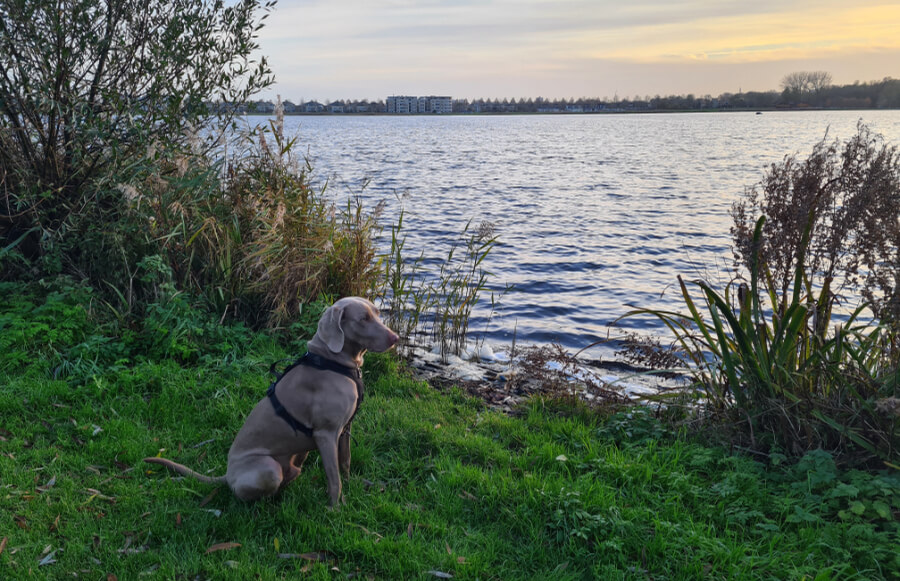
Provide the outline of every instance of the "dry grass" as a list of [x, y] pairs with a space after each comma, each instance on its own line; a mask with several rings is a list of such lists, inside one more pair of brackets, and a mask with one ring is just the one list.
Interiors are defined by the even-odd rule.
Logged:
[[217, 312], [238, 317], [257, 325], [282, 326], [294, 319], [304, 306], [323, 296], [371, 295], [378, 273], [373, 239], [378, 227], [375, 213], [367, 213], [358, 198], [348, 200], [345, 206], [337, 207], [324, 186], [318, 190], [309, 183], [310, 167], [294, 155], [295, 141], [283, 137], [278, 119], [267, 129], [257, 128], [245, 135], [244, 151], [230, 157], [224, 168], [202, 156], [161, 159], [138, 181], [122, 188], [130, 201], [132, 227], [143, 232], [148, 246], [166, 257], [179, 287], [206, 298]]

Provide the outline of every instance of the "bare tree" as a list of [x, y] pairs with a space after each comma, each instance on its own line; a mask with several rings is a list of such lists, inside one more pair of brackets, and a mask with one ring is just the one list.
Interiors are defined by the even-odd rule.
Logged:
[[822, 91], [830, 86], [832, 82], [832, 77], [830, 73], [826, 71], [814, 71], [806, 73], [808, 87], [816, 97], [820, 96]]
[[781, 82], [783, 93], [787, 98], [799, 101], [804, 101], [812, 98], [817, 101], [821, 98], [822, 92], [832, 84], [832, 77], [830, 73], [826, 71], [797, 71], [784, 76]]
[[781, 87], [786, 96], [800, 101], [804, 98], [808, 85], [808, 73], [801, 71], [788, 73], [781, 81]]

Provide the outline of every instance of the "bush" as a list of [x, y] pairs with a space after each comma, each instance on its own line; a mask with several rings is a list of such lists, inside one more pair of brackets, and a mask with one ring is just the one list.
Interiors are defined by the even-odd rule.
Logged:
[[[294, 141], [285, 139], [275, 122], [270, 133], [258, 127], [244, 136], [243, 149], [228, 160], [227, 171], [221, 176], [222, 165], [198, 155], [189, 157], [179, 154], [161, 161], [171, 172], [152, 167], [126, 188], [129, 193], [129, 209], [123, 220], [123, 230], [141, 234], [131, 247], [159, 255], [169, 269], [175, 287], [207, 300], [207, 307], [224, 317], [233, 316], [254, 325], [283, 326], [299, 316], [305, 305], [349, 295], [369, 296], [376, 285], [377, 270], [374, 241], [378, 226], [376, 214], [365, 212], [358, 198], [349, 200], [344, 208], [337, 208], [327, 195], [327, 185], [318, 191], [309, 184], [310, 166], [300, 164], [293, 153]], [[146, 300], [154, 300], [158, 291], [131, 272], [124, 288], [137, 288]]]
[[[260, 23], [274, 4], [248, 0], [228, 4], [203, 0], [125, 2], [118, 0], [100, 3], [89, 0], [5, 0], [0, 3], [0, 113], [0, 191], [4, 203], [0, 213], [0, 240], [19, 243], [27, 256], [49, 255], [44, 270], [65, 270], [96, 275], [105, 268], [121, 266], [98, 260], [105, 255], [118, 257], [119, 236], [130, 234], [108, 226], [116, 224], [123, 208], [121, 191], [116, 187], [146, 162], [152, 163], [156, 151], [182, 151], [188, 149], [193, 134], [228, 127], [232, 109], [221, 109], [211, 116], [206, 103], [215, 98], [238, 104], [273, 81], [265, 59], [252, 60]], [[216, 147], [216, 131], [209, 131], [205, 151]]]
[[[862, 462], [876, 459], [895, 464], [900, 448], [898, 433], [900, 381], [897, 344], [900, 318], [895, 316], [900, 268], [898, 217], [900, 213], [900, 164], [897, 151], [860, 124], [856, 135], [845, 144], [819, 142], [808, 159], [799, 163], [792, 155], [770, 169], [758, 188], [754, 188], [734, 207], [736, 256], [749, 272], [749, 283], [736, 280], [721, 293], [704, 281], [688, 283], [678, 278], [687, 313], [637, 309], [625, 315], [650, 314], [660, 318], [673, 332], [690, 371], [701, 388], [703, 410], [735, 427], [734, 438], [753, 448], [797, 454], [820, 447], [841, 452], [844, 459]], [[836, 322], [834, 314], [843, 290], [854, 290], [868, 298], [876, 319], [865, 321], [863, 305]], [[751, 216], [758, 211], [764, 214], [749, 227]], [[689, 290], [689, 284], [699, 289], [699, 298]]]
[[[749, 269], [755, 253], [759, 255], [758, 265], [765, 265], [781, 302], [778, 307], [783, 313], [801, 253], [804, 277], [813, 285], [828, 289], [826, 299], [831, 305], [844, 290], [864, 296], [879, 320], [900, 329], [900, 163], [897, 147], [886, 144], [883, 137], [860, 122], [855, 135], [844, 143], [823, 140], [816, 145], [808, 158], [801, 161], [793, 154], [769, 168], [760, 184], [747, 190], [744, 198], [733, 206], [735, 257], [740, 265]], [[760, 214], [767, 217], [758, 248], [753, 246], [754, 223]], [[807, 248], [799, 248], [806, 228], [810, 230]]]
[[[324, 188], [316, 191], [309, 183], [310, 166], [299, 163], [293, 152], [295, 141], [282, 136], [283, 119], [280, 115], [270, 129], [228, 127], [229, 143], [215, 141], [238, 104], [271, 81], [264, 59], [253, 68], [248, 60], [260, 23], [258, 2], [246, 0], [227, 7], [194, 0], [174, 5], [147, 0], [140, 8], [109, 2], [106, 13], [96, 6], [74, 2], [70, 9], [84, 9], [84, 14], [60, 16], [49, 6], [36, 1], [0, 4], [0, 14], [19, 36], [30, 30], [40, 39], [57, 34], [78, 56], [66, 55], [87, 67], [85, 76], [69, 79], [70, 69], [52, 59], [67, 85], [62, 95], [51, 94], [49, 105], [33, 93], [47, 78], [13, 87], [0, 79], [0, 102], [12, 104], [0, 114], [0, 186], [7, 207], [0, 209], [0, 275], [28, 279], [67, 273], [85, 281], [110, 303], [122, 318], [142, 317], [161, 304], [161, 297], [190, 296], [222, 319], [231, 316], [255, 326], [283, 326], [299, 314], [305, 304], [346, 295], [372, 295], [377, 274], [374, 245], [376, 215], [365, 212], [358, 198], [337, 209]], [[10, 60], [34, 58], [47, 48], [22, 38], [22, 46], [10, 51]], [[96, 38], [91, 18], [110, 26], [106, 40]], [[69, 161], [55, 173], [40, 173], [60, 155]], [[119, 78], [101, 63], [119, 72], [136, 66], [134, 77]], [[223, 100], [211, 117], [206, 101], [216, 96]], [[27, 157], [22, 139], [38, 148], [36, 159]], [[137, 55], [142, 51], [157, 56], [151, 66]], [[117, 45], [132, 37], [134, 54]], [[167, 271], [161, 280], [148, 275], [149, 270]], [[66, 132], [69, 137], [60, 143], [48, 139]], [[81, 109], [94, 111], [84, 119], [78, 115]]]
[[[700, 291], [699, 301], [690, 292], [687, 285], [679, 276], [679, 285], [689, 313], [679, 313], [640, 309], [625, 315], [650, 314], [657, 316], [672, 330], [690, 363], [689, 369], [701, 387], [705, 410], [719, 414], [738, 430], [735, 438], [754, 449], [785, 450], [795, 455], [819, 447], [851, 453], [857, 462], [874, 457], [893, 462], [898, 454], [898, 415], [879, 411], [879, 403], [895, 398], [900, 392], [896, 368], [888, 354], [884, 338], [892, 336], [885, 326], [858, 323], [859, 309], [843, 324], [832, 328], [827, 304], [828, 290], [815, 291], [803, 277], [802, 268], [798, 268], [786, 302], [772, 286], [759, 281], [773, 278], [753, 275], [750, 286], [720, 294], [704, 281], [692, 282]], [[758, 220], [754, 240], [759, 243], [764, 219]], [[808, 242], [808, 232], [801, 241], [799, 261]], [[754, 263], [752, 272], [767, 271]], [[771, 307], [782, 303], [783, 310]]]
[[[252, 61], [258, 30], [274, 2], [247, 0], [227, 4], [197, 0], [171, 3], [148, 0], [132, 6], [118, 0], [102, 4], [78, 0], [54, 3], [31, 0], [0, 3], [0, 65], [9, 73], [0, 78], [0, 194], [0, 257], [3, 276], [30, 279], [66, 273], [88, 282], [124, 318], [154, 314], [164, 296], [177, 302], [182, 291], [222, 318], [231, 315], [254, 325], [282, 326], [321, 297], [372, 294], [377, 272], [373, 240], [377, 227], [375, 216], [365, 212], [358, 200], [336, 209], [325, 193], [309, 186], [309, 167], [301, 165], [291, 151], [296, 141], [284, 139], [280, 115], [269, 133], [257, 128], [242, 133], [229, 123], [237, 107], [273, 80], [264, 59]], [[165, 273], [160, 279], [148, 275], [149, 269]], [[221, 100], [210, 112], [210, 100]], [[227, 132], [230, 142], [218, 140]]]

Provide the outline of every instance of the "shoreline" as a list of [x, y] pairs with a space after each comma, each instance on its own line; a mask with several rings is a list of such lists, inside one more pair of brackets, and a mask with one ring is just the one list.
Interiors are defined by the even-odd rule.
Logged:
[[[836, 108], [814, 107], [762, 107], [760, 108], [712, 108], [690, 109], [615, 109], [595, 111], [528, 111], [524, 112], [512, 111], [433, 113], [408, 113], [362, 112], [335, 113], [326, 111], [318, 112], [285, 112], [284, 117], [389, 117], [393, 118], [432, 117], [482, 117], [505, 116], [557, 116], [606, 115], [658, 114], [723, 113], [751, 113], [756, 114], [790, 112], [841, 112], [900, 111], [900, 108]], [[272, 117], [275, 113], [263, 112], [245, 112], [237, 115], [248, 117]]]
[[414, 377], [441, 391], [456, 387], [481, 400], [490, 408], [510, 414], [529, 398], [537, 395], [560, 396], [574, 396], [590, 405], [599, 404], [624, 405], [628, 404], [663, 405], [656, 401], [659, 397], [680, 393], [691, 384], [687, 374], [666, 370], [656, 370], [638, 367], [623, 361], [595, 359], [580, 359], [571, 355], [557, 344], [527, 346], [511, 358], [508, 354], [482, 356], [478, 353], [468, 352], [462, 357], [451, 355], [444, 361], [437, 349], [418, 346], [396, 355], [403, 361]]

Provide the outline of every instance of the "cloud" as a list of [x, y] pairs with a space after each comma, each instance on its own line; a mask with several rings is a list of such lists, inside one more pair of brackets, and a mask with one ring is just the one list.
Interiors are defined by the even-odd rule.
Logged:
[[[699, 72], [717, 63], [738, 66], [767, 63], [773, 67], [791, 62], [862, 59], [874, 51], [883, 54], [900, 51], [900, 6], [867, 0], [853, 2], [796, 0], [720, 1], [612, 0], [384, 0], [377, 2], [354, 0], [281, 2], [262, 32], [261, 41], [280, 82], [311, 96], [353, 90], [351, 97], [374, 97], [383, 94], [382, 86], [395, 86], [398, 90], [459, 94], [477, 87], [492, 87], [491, 96], [523, 94], [537, 84], [555, 82], [561, 91], [586, 85], [585, 78], [600, 70], [625, 70], [618, 65], [696, 65]], [[602, 94], [603, 80], [594, 78], [595, 94]], [[897, 73], [888, 69], [881, 76]], [[712, 77], [704, 86], [715, 85]]]

